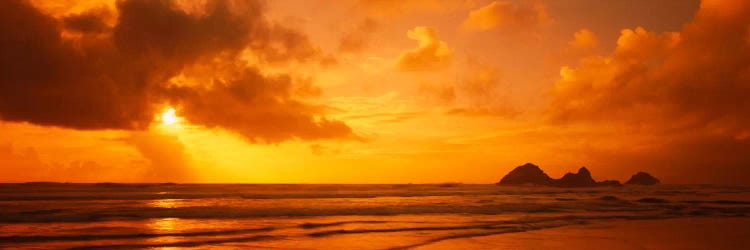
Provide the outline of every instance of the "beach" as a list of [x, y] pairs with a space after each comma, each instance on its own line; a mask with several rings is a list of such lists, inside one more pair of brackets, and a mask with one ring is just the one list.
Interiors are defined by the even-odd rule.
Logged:
[[460, 184], [314, 185], [300, 184], [116, 184], [27, 183], [23, 184], [0, 184], [0, 248], [19, 249], [133, 249], [146, 248], [169, 249], [244, 248], [269, 249], [615, 249], [741, 249], [748, 245], [747, 235], [750, 231], [750, 188], [742, 186], [671, 185], [582, 188], [565, 188]]
[[747, 249], [750, 245], [750, 218], [744, 217], [702, 217], [698, 218], [689, 218], [650, 220], [618, 221], [604, 222], [585, 225], [575, 225], [556, 228], [506, 234], [447, 240], [415, 248], [416, 249], [587, 249], [633, 250], [638, 249], [724, 249], [728, 250], [737, 249]]

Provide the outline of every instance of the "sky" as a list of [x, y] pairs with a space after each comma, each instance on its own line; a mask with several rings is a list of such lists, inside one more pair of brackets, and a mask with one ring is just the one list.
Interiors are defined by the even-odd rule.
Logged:
[[586, 165], [597, 180], [612, 179], [624, 181], [637, 171], [647, 171], [667, 183], [713, 183], [750, 184], [750, 3], [742, 0], [609, 0], [536, 1], [532, 0], [335, 0], [202, 0], [0, 0], [0, 182], [56, 181], [70, 182], [329, 183], [494, 183], [516, 166], [532, 161], [555, 178]]

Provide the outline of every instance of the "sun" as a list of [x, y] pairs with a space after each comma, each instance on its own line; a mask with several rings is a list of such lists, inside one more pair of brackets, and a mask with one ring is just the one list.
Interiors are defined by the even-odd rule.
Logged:
[[161, 112], [161, 120], [164, 125], [171, 125], [176, 124], [178, 123], [180, 119], [176, 116], [176, 112], [175, 109], [170, 107], [171, 108], [166, 109], [162, 114]]

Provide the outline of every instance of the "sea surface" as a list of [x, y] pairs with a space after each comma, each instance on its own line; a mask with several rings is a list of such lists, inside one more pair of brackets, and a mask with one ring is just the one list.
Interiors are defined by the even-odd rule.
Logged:
[[406, 249], [438, 243], [445, 240], [511, 233], [580, 224], [617, 220], [647, 220], [688, 217], [742, 217], [750, 215], [750, 186], [670, 185], [585, 188], [505, 187], [490, 185], [447, 184], [359, 185], [176, 184], [115, 184], [26, 183], [22, 184], [0, 184], [0, 249], [44, 249], [67, 248], [79, 249], [188, 248], [205, 249], [222, 248], [287, 249]]

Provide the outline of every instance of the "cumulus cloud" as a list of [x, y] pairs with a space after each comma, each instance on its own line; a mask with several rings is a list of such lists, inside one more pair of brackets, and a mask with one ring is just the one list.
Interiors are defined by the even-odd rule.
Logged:
[[587, 29], [580, 29], [574, 33], [574, 39], [568, 42], [569, 46], [574, 49], [585, 50], [590, 50], [596, 48], [598, 45], [598, 39], [596, 35], [591, 31]]
[[589, 56], [596, 55], [601, 53], [601, 49], [599, 45], [599, 40], [596, 34], [590, 30], [584, 28], [573, 33], [572, 39], [568, 41], [567, 46], [561, 50], [559, 54], [549, 59], [563, 63], [574, 63], [580, 59]]
[[411, 50], [403, 53], [399, 58], [397, 64], [397, 69], [404, 71], [422, 71], [437, 70], [445, 68], [449, 66], [452, 60], [454, 52], [448, 46], [444, 41], [439, 40], [434, 29], [429, 27], [419, 26], [407, 32], [407, 37], [418, 42], [417, 48]]
[[[671, 165], [681, 165], [685, 168], [719, 167], [749, 176], [747, 157], [723, 157], [710, 147], [720, 144], [724, 152], [732, 152], [738, 155], [750, 155], [750, 149], [746, 145], [750, 137], [750, 117], [746, 114], [750, 107], [750, 47], [747, 37], [750, 20], [750, 3], [743, 1], [703, 1], [695, 18], [678, 32], [655, 33], [642, 28], [626, 29], [622, 31], [613, 54], [608, 56], [592, 56], [582, 59], [577, 67], [563, 67], [560, 72], [561, 77], [552, 91], [554, 98], [549, 112], [552, 122], [568, 124], [615, 124], [621, 129], [636, 129], [644, 136], [657, 136], [667, 143], [651, 152], [653, 160], [659, 155], [667, 157]], [[680, 159], [672, 158], [680, 148], [688, 149], [703, 159], [715, 160], [716, 166], [705, 160], [698, 161], [691, 155]]]
[[[143, 181], [144, 179], [139, 178], [140, 170], [131, 168], [126, 170], [118, 171], [113, 173], [112, 166], [104, 166], [94, 161], [89, 160], [75, 161], [66, 163], [54, 162], [46, 162], [41, 159], [37, 150], [33, 147], [20, 148], [8, 143], [9, 144], [0, 144], [0, 167], [4, 174], [0, 177], [0, 181], [7, 182], [59, 181], [64, 182], [95, 182], [100, 181], [104, 178], [112, 180], [125, 181]], [[77, 173], [74, 175], [59, 175], [58, 169], [68, 173]]]
[[468, 30], [480, 31], [489, 30], [497, 28], [504, 29], [515, 29], [534, 28], [548, 24], [552, 21], [547, 12], [546, 7], [542, 2], [536, 1], [522, 1], [518, 3], [507, 1], [494, 1], [489, 4], [478, 9], [471, 11], [463, 23], [463, 27]]
[[[313, 61], [322, 56], [303, 33], [265, 19], [263, 6], [257, 1], [210, 1], [186, 8], [171, 1], [131, 0], [118, 1], [114, 10], [95, 9], [59, 17], [50, 16], [23, 0], [0, 1], [0, 91], [0, 120], [79, 129], [113, 129], [140, 130], [148, 127], [157, 111], [167, 102], [182, 105], [181, 111], [188, 121], [197, 125], [222, 128], [235, 131], [252, 141], [276, 141], [296, 138], [319, 139], [351, 136], [351, 131], [344, 123], [324, 119], [324, 110], [291, 93], [295, 89], [290, 82], [297, 78], [290, 74], [279, 73], [273, 76], [238, 70], [236, 76], [226, 72], [222, 77], [234, 79], [250, 78], [246, 80], [209, 79], [208, 84], [180, 87], [178, 92], [169, 80], [185, 73], [186, 69], [198, 65], [217, 67], [224, 65], [248, 65], [241, 57], [250, 53], [261, 64], [278, 64]], [[207, 120], [206, 105], [218, 111]], [[66, 32], [98, 35], [66, 36]], [[258, 71], [259, 66], [250, 66], [248, 71]], [[116, 16], [114, 23], [109, 25], [110, 16]], [[238, 121], [254, 123], [239, 125]], [[233, 98], [224, 101], [217, 98]]]
[[23, 181], [42, 181], [49, 176], [47, 176], [48, 165], [43, 163], [39, 158], [35, 149], [29, 147], [24, 152], [15, 152], [12, 144], [0, 144], [0, 165], [5, 174], [0, 179], [0, 180], [8, 182]]

